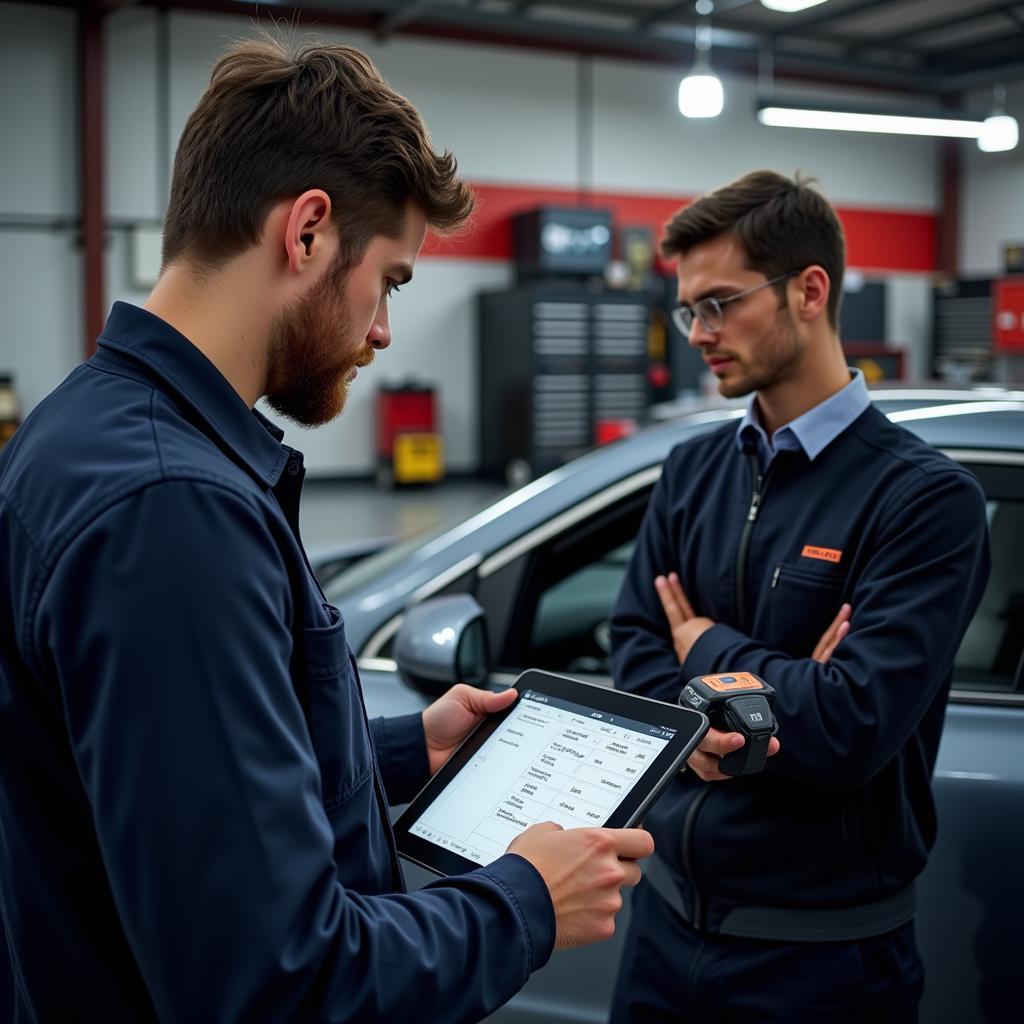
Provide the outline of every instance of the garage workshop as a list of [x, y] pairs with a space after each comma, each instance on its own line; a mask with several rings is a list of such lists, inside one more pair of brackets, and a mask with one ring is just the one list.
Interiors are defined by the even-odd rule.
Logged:
[[0, 24], [0, 1020], [564, 1024], [1001, 1024], [1020, 1015], [1016, 955], [1024, 918], [1024, 151], [1024, 0], [315, 0], [307, 4], [182, 0], [2, 1]]

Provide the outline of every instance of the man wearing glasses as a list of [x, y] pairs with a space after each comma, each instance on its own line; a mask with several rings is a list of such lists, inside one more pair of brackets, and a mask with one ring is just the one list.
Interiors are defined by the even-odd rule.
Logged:
[[637, 892], [612, 1014], [614, 1024], [662, 1021], [915, 1021], [924, 980], [913, 932], [914, 880], [924, 866], [937, 829], [930, 784], [957, 647], [980, 600], [989, 570], [983, 494], [971, 475], [873, 409], [862, 376], [847, 367], [837, 332], [845, 240], [828, 201], [803, 181], [760, 170], [703, 197], [678, 213], [668, 225], [662, 251], [678, 259], [678, 327], [703, 357], [724, 397], [752, 395], [743, 420], [680, 445], [669, 455], [648, 509], [612, 620], [613, 670], [617, 687], [673, 702], [694, 675], [751, 671], [775, 687], [781, 749], [774, 742], [765, 772], [732, 778], [719, 771], [721, 757], [743, 745], [742, 735], [713, 730], [646, 819], [659, 853]]

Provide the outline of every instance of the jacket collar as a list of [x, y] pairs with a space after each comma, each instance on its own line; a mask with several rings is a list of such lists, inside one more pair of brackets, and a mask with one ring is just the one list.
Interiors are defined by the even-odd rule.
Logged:
[[768, 465], [779, 450], [803, 451], [811, 462], [872, 404], [863, 373], [859, 368], [850, 368], [850, 382], [842, 389], [789, 423], [779, 428], [770, 438], [761, 423], [756, 397], [752, 396], [736, 433], [737, 445], [742, 449], [756, 446], [763, 467]]
[[283, 432], [258, 412], [249, 408], [223, 375], [205, 355], [181, 333], [157, 316], [137, 306], [120, 301], [115, 302], [98, 341], [98, 350], [91, 360], [101, 365], [111, 358], [126, 357], [144, 365], [179, 400], [195, 411], [213, 434], [225, 444], [254, 476], [272, 487], [277, 483], [293, 450], [282, 444]]

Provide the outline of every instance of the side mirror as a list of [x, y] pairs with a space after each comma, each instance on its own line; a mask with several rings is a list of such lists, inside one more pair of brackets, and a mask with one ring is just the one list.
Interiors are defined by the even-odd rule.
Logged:
[[441, 694], [458, 681], [479, 687], [487, 678], [489, 662], [484, 611], [470, 595], [458, 594], [434, 598], [408, 609], [395, 639], [393, 653], [399, 675], [409, 685], [430, 694]]

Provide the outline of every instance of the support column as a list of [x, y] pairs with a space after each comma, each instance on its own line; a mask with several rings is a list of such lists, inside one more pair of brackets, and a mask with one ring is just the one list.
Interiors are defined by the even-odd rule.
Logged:
[[939, 274], [950, 279], [958, 277], [959, 251], [962, 144], [961, 140], [949, 139], [941, 142], [939, 157], [940, 164], [941, 208], [938, 219], [936, 269]]
[[81, 132], [80, 143], [81, 169], [81, 231], [84, 267], [84, 295], [83, 348], [85, 359], [92, 354], [104, 322], [104, 189], [103, 166], [103, 15], [92, 4], [83, 8], [79, 16], [79, 55]]

